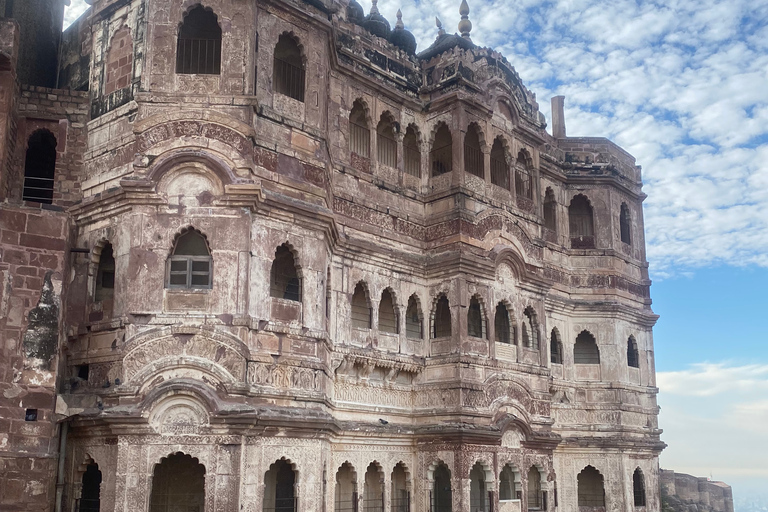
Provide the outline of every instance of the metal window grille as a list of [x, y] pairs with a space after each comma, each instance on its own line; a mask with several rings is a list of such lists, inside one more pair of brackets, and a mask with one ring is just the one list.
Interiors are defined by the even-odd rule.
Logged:
[[395, 139], [384, 133], [379, 132], [377, 139], [377, 146], [378, 160], [380, 164], [394, 168], [397, 168], [397, 143]]
[[303, 67], [295, 65], [285, 60], [275, 57], [274, 59], [273, 82], [275, 92], [282, 94], [304, 103], [305, 91], [305, 71]]
[[452, 489], [440, 489], [438, 490], [429, 492], [430, 512], [452, 512]]
[[481, 308], [477, 299], [473, 298], [470, 302], [468, 310], [468, 336], [482, 338], [483, 336], [483, 321]]
[[576, 340], [574, 348], [574, 364], [600, 364], [599, 350], [595, 341], [591, 336], [579, 335]]
[[384, 508], [384, 499], [383, 495], [380, 496], [363, 500], [363, 512], [383, 512]]
[[393, 497], [391, 501], [391, 512], [411, 512], [410, 501], [410, 492], [401, 489], [397, 498]]
[[404, 148], [404, 172], [415, 177], [420, 178], [421, 174], [420, 170], [421, 158], [421, 154], [418, 147], [406, 146]]
[[532, 199], [532, 181], [531, 176], [526, 170], [518, 169], [516, 173], [515, 187], [517, 196], [529, 199]]
[[211, 258], [208, 256], [173, 256], [169, 259], [168, 272], [168, 288], [174, 288], [203, 289], [212, 287]]
[[510, 327], [509, 314], [506, 308], [503, 304], [497, 304], [494, 326], [495, 334], [495, 342], [510, 344]]
[[357, 286], [353, 295], [351, 307], [351, 322], [353, 327], [365, 329], [371, 329], [371, 310], [368, 304], [365, 292], [361, 286]]
[[432, 177], [440, 176], [440, 175], [448, 173], [452, 171], [452, 145], [449, 144], [440, 148], [434, 149], [430, 152], [430, 158], [432, 170]]
[[379, 331], [395, 334], [398, 334], [398, 323], [391, 294], [386, 290], [382, 294], [382, 295], [379, 305]]
[[528, 509], [539, 509], [543, 508], [543, 494], [541, 490], [537, 490], [532, 492], [529, 491], [528, 496]]
[[492, 154], [491, 159], [491, 180], [492, 184], [503, 188], [509, 190], [509, 174], [506, 162], [503, 159], [495, 158]]
[[633, 483], [634, 505], [637, 507], [642, 507], [646, 506], [646, 501], [645, 488], [642, 474], [639, 469], [634, 472], [633, 477]]
[[406, 311], [406, 337], [409, 339], [422, 339], [422, 322], [416, 301], [412, 297], [409, 301], [408, 307]]
[[52, 203], [54, 188], [54, 184], [55, 180], [52, 178], [45, 178], [41, 177], [25, 176], [23, 192], [23, 200], [48, 204]]
[[296, 512], [298, 509], [298, 497], [287, 497], [283, 498], [275, 498], [275, 507], [264, 507], [262, 512]]
[[447, 337], [451, 336], [451, 321], [450, 308], [448, 300], [445, 296], [441, 296], [436, 305], [434, 320], [433, 338]]
[[337, 499], [335, 503], [335, 512], [358, 512], [358, 492], [353, 492], [351, 496], [347, 499]]
[[483, 156], [482, 151], [478, 148], [465, 144], [464, 147], [464, 153], [465, 171], [480, 178], [484, 178], [483, 165]]
[[177, 45], [177, 60], [176, 73], [181, 74], [220, 74], [221, 60], [221, 39], [215, 39], [183, 38], [179, 37]]
[[364, 125], [356, 123], [350, 119], [350, 151], [364, 158], [369, 158], [370, 138], [370, 130]]

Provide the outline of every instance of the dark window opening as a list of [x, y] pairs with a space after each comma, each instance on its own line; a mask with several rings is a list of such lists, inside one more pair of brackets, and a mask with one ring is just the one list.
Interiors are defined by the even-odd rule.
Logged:
[[290, 464], [285, 460], [281, 459], [272, 464], [269, 469], [265, 474], [265, 493], [263, 503], [263, 512], [295, 512], [297, 509], [297, 502], [295, 490], [295, 482], [296, 476], [294, 471]]
[[77, 371], [77, 377], [85, 381], [88, 381], [89, 377], [89, 365], [87, 364], [82, 364], [84, 365], [79, 365], [76, 367]]
[[423, 339], [422, 327], [423, 323], [421, 310], [415, 295], [412, 295], [409, 299], [406, 314], [406, 337], [410, 339]]
[[600, 362], [599, 350], [595, 339], [593, 335], [587, 331], [583, 331], [577, 336], [574, 348], [574, 364], [599, 364]]
[[433, 338], [447, 337], [451, 336], [451, 315], [449, 302], [447, 298], [444, 294], [441, 294], [436, 303], [435, 310], [433, 330]]
[[107, 242], [102, 249], [99, 259], [96, 278], [95, 301], [100, 302], [104, 300], [113, 298], [115, 277], [115, 262], [112, 245]]
[[506, 501], [508, 500], [519, 499], [518, 494], [520, 490], [520, 480], [519, 473], [512, 468], [509, 464], [506, 464], [500, 473], [499, 484], [499, 500]]
[[451, 476], [451, 471], [442, 463], [435, 468], [433, 476], [433, 485], [431, 493], [430, 506], [430, 512], [452, 512], [452, 499]]
[[188, 13], [184, 18], [178, 37], [176, 61], [176, 74], [220, 74], [221, 62], [222, 31], [218, 23], [216, 14], [198, 5], [192, 9]]
[[468, 336], [482, 338], [484, 337], [484, 325], [482, 310], [479, 300], [475, 297], [471, 297], [467, 315], [468, 329]]
[[286, 34], [280, 35], [274, 51], [273, 68], [273, 82], [274, 92], [285, 95], [301, 102], [304, 102], [305, 92], [305, 70], [301, 50], [295, 40]]
[[536, 350], [539, 350], [540, 346], [539, 340], [537, 316], [532, 307], [528, 306], [524, 311], [523, 328], [522, 332], [523, 334], [523, 346]]
[[627, 359], [629, 367], [639, 368], [639, 353], [637, 343], [634, 337], [630, 336], [627, 342]]
[[189, 229], [177, 239], [172, 255], [168, 260], [167, 275], [168, 288], [205, 289], [212, 287], [212, 274], [211, 269], [212, 261], [206, 241], [202, 235], [193, 229]]
[[534, 466], [532, 466], [529, 471], [527, 476], [528, 480], [527, 494], [528, 508], [530, 510], [538, 510], [543, 508], [543, 496], [541, 486], [541, 475], [538, 469]]
[[55, 177], [56, 153], [57, 141], [53, 133], [43, 128], [34, 132], [28, 140], [25, 162], [24, 184], [22, 198], [27, 201], [51, 204], [53, 200]]
[[473, 512], [489, 512], [489, 497], [486, 486], [485, 475], [485, 471], [481, 464], [478, 462], [475, 463], [470, 472], [470, 510]]
[[563, 362], [562, 344], [560, 340], [559, 333], [555, 327], [551, 332], [550, 342], [551, 362], [558, 364], [562, 364]]
[[285, 243], [277, 248], [270, 272], [270, 293], [271, 297], [284, 299], [299, 302], [301, 301], [301, 280], [298, 274], [293, 253]]
[[356, 99], [349, 117], [349, 147], [351, 152], [368, 159], [370, 155], [370, 131], [366, 117], [364, 107], [360, 101]]
[[494, 323], [495, 341], [497, 342], [509, 344], [511, 343], [510, 334], [510, 325], [509, 312], [504, 304], [500, 302], [497, 304]]
[[592, 466], [586, 466], [580, 473], [577, 478], [578, 492], [578, 507], [604, 507], [605, 503], [604, 480], [603, 475]]
[[646, 499], [644, 477], [642, 470], [638, 467], [633, 474], [633, 487], [634, 503], [635, 507], [646, 507]]
[[533, 164], [529, 155], [524, 150], [519, 152], [516, 163], [515, 182], [515, 188], [517, 197], [529, 199], [533, 199], [533, 179], [532, 170]]
[[556, 231], [556, 204], [553, 190], [549, 186], [546, 190], [543, 207], [544, 221], [544, 227], [549, 230]]
[[358, 498], [357, 487], [354, 470], [347, 461], [339, 469], [336, 475], [335, 498], [335, 512], [358, 512]]
[[448, 173], [452, 171], [452, 137], [449, 129], [446, 124], [441, 124], [437, 131], [430, 154], [431, 176], [434, 177]]
[[25, 412], [25, 421], [32, 422], [37, 421], [38, 417], [38, 409], [31, 408], [27, 408]]
[[382, 293], [381, 299], [379, 305], [379, 331], [389, 333], [396, 334], [399, 332], [397, 315], [396, 314], [393, 296], [389, 289], [385, 289]]
[[363, 508], [364, 512], [383, 512], [384, 506], [384, 497], [383, 488], [384, 476], [375, 463], [371, 463], [368, 467], [365, 474], [363, 497]]
[[631, 244], [631, 233], [630, 229], [631, 225], [631, 219], [629, 210], [628, 206], [622, 202], [620, 210], [620, 238], [622, 242], [627, 244]]
[[401, 462], [396, 465], [391, 475], [391, 504], [390, 508], [391, 512], [410, 512], [410, 493], [408, 489], [408, 483], [405, 465]]
[[576, 249], [584, 249], [595, 248], [594, 230], [593, 223], [593, 211], [589, 201], [584, 195], [579, 194], [574, 197], [571, 202], [568, 209], [569, 219], [569, 230], [571, 241], [571, 248]]
[[77, 510], [80, 512], [99, 512], [100, 508], [100, 487], [102, 480], [102, 474], [97, 464], [92, 462], [87, 466], [82, 478], [82, 488]]
[[152, 481], [149, 512], [168, 512], [180, 510], [198, 512], [202, 512], [205, 507], [205, 468], [197, 459], [182, 453], [177, 453], [162, 459], [160, 463], [155, 465]]
[[380, 164], [393, 168], [397, 168], [397, 148], [395, 123], [387, 111], [382, 116], [377, 128], [377, 159]]
[[352, 327], [364, 329], [371, 329], [371, 310], [366, 289], [363, 283], [359, 282], [356, 286], [353, 294], [351, 306], [351, 319]]
[[413, 126], [409, 124], [403, 141], [404, 153], [404, 169], [405, 173], [418, 178], [421, 176], [421, 154], [419, 146], [419, 140], [416, 132]]
[[331, 274], [330, 267], [327, 268], [326, 283], [325, 312], [326, 319], [330, 319], [331, 295], [332, 294], [331, 287]]
[[483, 155], [480, 144], [480, 141], [476, 126], [473, 123], [468, 129], [464, 141], [464, 156], [465, 172], [471, 174], [480, 178], [484, 178], [484, 168]]
[[500, 138], [497, 138], [494, 142], [490, 155], [491, 169], [491, 181], [493, 185], [499, 186], [509, 191], [509, 168], [507, 164], [505, 149]]

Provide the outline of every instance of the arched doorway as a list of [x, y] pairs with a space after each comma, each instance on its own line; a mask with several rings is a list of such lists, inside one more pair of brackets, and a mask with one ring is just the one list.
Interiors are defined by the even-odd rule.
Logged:
[[195, 458], [180, 452], [164, 457], [154, 468], [149, 512], [204, 512], [205, 506], [205, 467]]
[[447, 466], [443, 463], [439, 463], [434, 470], [433, 477], [433, 486], [431, 492], [430, 503], [431, 507], [430, 512], [452, 512], [452, 500], [451, 473]]
[[489, 512], [488, 482], [486, 480], [486, 474], [485, 470], [480, 462], [476, 462], [470, 472], [470, 512]]
[[289, 462], [284, 459], [280, 459], [271, 465], [269, 469], [265, 474], [265, 488], [263, 506], [263, 512], [295, 512], [297, 509], [297, 503], [295, 490], [296, 478], [296, 474]]
[[82, 485], [81, 496], [78, 502], [77, 512], [99, 512], [100, 508], [100, 487], [102, 480], [102, 474], [95, 462], [91, 462], [86, 468], [86, 470], [82, 477]]

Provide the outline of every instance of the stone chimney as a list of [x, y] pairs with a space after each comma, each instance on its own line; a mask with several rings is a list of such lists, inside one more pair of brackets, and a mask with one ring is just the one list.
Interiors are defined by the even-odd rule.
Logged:
[[551, 99], [552, 130], [553, 136], [558, 139], [566, 138], [566, 129], [564, 117], [564, 96], [556, 96]]

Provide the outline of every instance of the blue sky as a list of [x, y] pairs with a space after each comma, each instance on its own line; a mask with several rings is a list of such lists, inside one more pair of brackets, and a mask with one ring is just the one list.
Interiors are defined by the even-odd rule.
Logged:
[[[661, 466], [732, 483], [736, 497], [763, 490], [768, 505], [768, 336], [764, 333], [768, 287], [768, 0], [469, 0], [473, 42], [500, 50], [513, 64], [528, 87], [537, 94], [541, 109], [549, 120], [549, 97], [566, 95], [566, 123], [569, 136], [606, 136], [627, 149], [643, 167], [646, 232], [655, 312], [662, 316], [654, 330], [663, 438], [670, 446], [662, 453]], [[413, 31], [422, 50], [437, 36], [433, 18], [438, 15], [447, 31], [457, 31], [459, 0], [379, 0], [379, 10], [394, 24], [396, 10], [401, 7], [406, 28]], [[73, 0], [66, 16], [71, 19], [86, 8], [81, 0]], [[360, 0], [367, 13], [371, 0]]]

